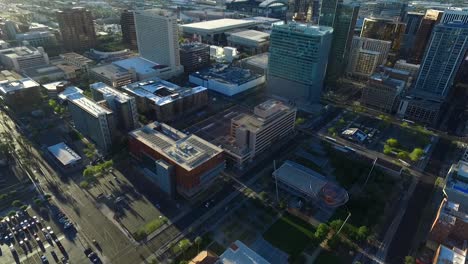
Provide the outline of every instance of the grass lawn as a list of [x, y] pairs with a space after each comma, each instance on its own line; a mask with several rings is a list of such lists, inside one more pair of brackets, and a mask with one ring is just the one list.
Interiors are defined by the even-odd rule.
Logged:
[[282, 250], [287, 253], [291, 256], [295, 256], [300, 254], [307, 246], [313, 242], [313, 237], [315, 230], [315, 228], [306, 222], [292, 215], [286, 214], [286, 215], [277, 220], [264, 234], [264, 238], [274, 246]]
[[340, 257], [332, 253], [333, 252], [323, 250], [320, 254], [316, 259], [314, 263], [317, 264], [339, 264], [343, 263]]

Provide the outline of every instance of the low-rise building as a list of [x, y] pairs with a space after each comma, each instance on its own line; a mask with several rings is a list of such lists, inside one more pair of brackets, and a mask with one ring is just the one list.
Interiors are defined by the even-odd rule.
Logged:
[[421, 64], [415, 64], [409, 63], [405, 60], [397, 60], [394, 66], [395, 69], [402, 70], [409, 72], [412, 78], [416, 78], [419, 71], [420, 65]]
[[63, 54], [59, 55], [64, 61], [81, 69], [81, 71], [87, 73], [89, 69], [94, 63], [94, 61], [88, 58], [77, 53], [71, 52]]
[[115, 64], [109, 64], [105, 65], [99, 66], [93, 68], [88, 71], [91, 77], [98, 81], [103, 82], [113, 87], [118, 88], [131, 83], [137, 80], [136, 72], [133, 68], [128, 70], [122, 67]]
[[72, 96], [76, 94], [83, 94], [83, 90], [75, 86], [67, 86], [64, 90], [57, 95], [58, 98], [60, 103], [65, 104], [67, 104], [68, 97]]
[[89, 85], [91, 90], [94, 100], [99, 101], [105, 100], [107, 106], [113, 111], [117, 122], [117, 127], [125, 131], [129, 131], [134, 129], [139, 126], [137, 109], [136, 102], [135, 98], [113, 88], [101, 82]]
[[[305, 199], [320, 203], [324, 202], [324, 205], [331, 207], [336, 207], [344, 204], [349, 200], [349, 196], [346, 190], [331, 182], [324, 176], [313, 170], [294, 162], [287, 160], [282, 166], [273, 172], [274, 179], [277, 180], [281, 187], [286, 190]], [[326, 192], [329, 190], [334, 190], [334, 192]]]
[[235, 263], [250, 264], [271, 264], [261, 256], [238, 240], [233, 243], [220, 255], [217, 263], [222, 264], [231, 264]]
[[20, 71], [28, 68], [47, 65], [49, 64], [49, 58], [47, 54], [42, 47], [36, 48], [29, 46], [19, 46], [21, 47], [16, 47], [0, 50], [0, 61], [3, 66], [8, 69], [13, 69], [17, 71]]
[[20, 79], [25, 78], [16, 72], [14, 71], [5, 70], [1, 70], [3, 71], [0, 71], [0, 83], [4, 82], [5, 81], [11, 82], [12, 81], [16, 81]]
[[75, 77], [77, 76], [73, 74], [66, 76], [65, 72], [60, 68], [54, 65], [39, 65], [41, 66], [31, 67], [23, 70], [22, 73], [26, 76], [38, 82], [43, 83], [45, 80], [46, 82], [53, 81], [62, 80], [66, 79], [67, 80]]
[[210, 65], [210, 46], [202, 43], [196, 42], [191, 42], [189, 43], [184, 43], [179, 46], [180, 60], [181, 64], [184, 68], [184, 72], [188, 74], [206, 67]]
[[452, 166], [446, 178], [445, 186], [444, 191], [450, 201], [460, 204], [460, 209], [465, 212], [468, 212], [468, 162], [461, 161], [457, 164]]
[[57, 165], [62, 172], [71, 172], [79, 170], [82, 168], [82, 160], [80, 156], [68, 146], [63, 142], [53, 145], [47, 148], [48, 152], [50, 153], [53, 158], [54, 163]]
[[231, 159], [235, 166], [242, 168], [246, 163], [251, 161], [257, 156], [269, 148], [278, 141], [293, 133], [295, 124], [296, 114], [297, 109], [280, 101], [274, 100], [269, 100], [262, 103], [254, 108], [254, 115], [241, 114], [231, 119], [231, 124], [230, 135], [221, 139], [221, 144], [226, 151], [227, 157]]
[[426, 242], [426, 246], [432, 250], [436, 250], [440, 244], [446, 244], [462, 248], [464, 247], [464, 243], [468, 238], [468, 214], [459, 206], [461, 205], [444, 198], [440, 205], [435, 218], [431, 226]]
[[366, 133], [357, 128], [348, 128], [341, 133], [341, 136], [352, 141], [354, 141], [360, 143], [364, 142], [367, 138], [368, 137]]
[[41, 102], [40, 84], [29, 78], [23, 78], [23, 79], [12, 81], [4, 81], [0, 83], [0, 93], [6, 105], [10, 107], [14, 110], [19, 112], [32, 110], [36, 106]]
[[240, 63], [241, 67], [245, 69], [248, 69], [255, 73], [267, 76], [268, 64], [268, 54], [267, 52], [259, 54], [241, 60]]
[[115, 124], [113, 112], [109, 109], [89, 99], [80, 93], [74, 93], [67, 96], [68, 108], [74, 122], [76, 129], [82, 134], [96, 144], [98, 148], [104, 152], [108, 152], [112, 145], [115, 134]]
[[138, 112], [147, 115], [152, 119], [165, 122], [178, 118], [185, 114], [195, 111], [207, 105], [208, 101], [208, 92], [206, 88], [200, 86], [193, 88], [184, 88], [169, 82], [157, 78], [153, 78], [140, 82], [138, 82], [123, 86], [122, 90], [135, 97], [137, 105]]
[[154, 122], [129, 133], [129, 149], [131, 154], [137, 159], [141, 161], [143, 174], [154, 181], [160, 189], [170, 195], [174, 194], [174, 188], [181, 195], [186, 198], [193, 197], [198, 194], [212, 183], [224, 169], [225, 163], [222, 149], [194, 135], [187, 135], [163, 123]]
[[53, 82], [40, 85], [46, 90], [48, 97], [54, 99], [58, 98], [58, 94], [63, 92], [69, 85], [70, 84], [66, 81], [55, 81], [57, 82]]
[[440, 245], [437, 250], [434, 257], [433, 264], [465, 264], [466, 262], [466, 256], [467, 250], [462, 250], [458, 248], [454, 247], [451, 250], [450, 248], [443, 245]]
[[383, 73], [374, 73], [369, 79], [365, 87], [363, 88], [362, 93], [361, 101], [363, 104], [387, 113], [393, 113], [398, 106], [406, 85], [406, 82], [404, 81], [392, 78], [390, 76]]
[[136, 76], [136, 80], [140, 81], [156, 77], [163, 79], [168, 79], [175, 75], [171, 68], [164, 65], [160, 65], [154, 62], [152, 62], [144, 58], [136, 56], [138, 57], [133, 57], [122, 60], [115, 61], [111, 63], [126, 70], [129, 72], [134, 72]]
[[225, 65], [216, 65], [211, 68], [209, 68], [192, 73], [189, 77], [189, 81], [194, 84], [199, 85], [228, 96], [232, 96], [256, 87], [265, 83], [265, 76], [260, 74], [254, 73], [247, 69], [243, 69], [238, 67]]
[[439, 118], [441, 107], [442, 109], [443, 102], [437, 99], [425, 98], [415, 95], [409, 95], [404, 97], [401, 101], [397, 111], [398, 116], [405, 119], [418, 121], [419, 122], [429, 124], [434, 124]]
[[235, 47], [241, 51], [251, 55], [267, 52], [269, 47], [269, 41], [270, 35], [269, 33], [253, 30], [244, 30], [242, 31], [234, 32], [229, 34], [227, 38], [227, 42], [230, 47]]
[[53, 46], [57, 45], [57, 41], [56, 37], [52, 32], [48, 31], [29, 31], [29, 32], [18, 34], [16, 34], [16, 40], [22, 42], [27, 41], [28, 45], [30, 45], [34, 47], [46, 47]]

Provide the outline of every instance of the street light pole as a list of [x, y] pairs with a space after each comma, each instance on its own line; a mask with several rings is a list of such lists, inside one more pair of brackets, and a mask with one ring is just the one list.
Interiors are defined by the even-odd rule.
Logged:
[[376, 157], [374, 161], [370, 171], [361, 189], [361, 190], [364, 189], [364, 188], [368, 181], [373, 170], [378, 159], [378, 157]]
[[339, 229], [336, 234], [338, 235], [344, 226], [347, 222], [351, 215], [351, 212], [348, 211], [348, 215], [347, 217]]
[[[276, 192], [277, 203], [279, 204], [279, 197], [278, 188], [277, 175], [274, 173], [275, 178]], [[276, 160], [273, 160], [274, 172], [276, 171]]]

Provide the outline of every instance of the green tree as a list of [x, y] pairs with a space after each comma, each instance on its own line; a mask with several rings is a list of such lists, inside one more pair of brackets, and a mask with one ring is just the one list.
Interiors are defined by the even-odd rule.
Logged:
[[329, 226], [323, 223], [321, 223], [317, 228], [314, 234], [314, 237], [320, 242], [324, 240], [327, 236], [330, 230]]
[[197, 236], [194, 241], [197, 246], [197, 252], [200, 253], [200, 246], [202, 243], [202, 238], [199, 236]]
[[398, 152], [397, 156], [399, 159], [406, 160], [409, 158], [409, 153], [406, 151], [402, 151]]
[[79, 185], [80, 185], [81, 188], [85, 189], [89, 188], [89, 182], [85, 180], [84, 180], [82, 181], [81, 181]]
[[414, 258], [415, 257], [410, 256], [406, 256], [404, 260], [404, 264], [415, 264], [416, 262]]
[[339, 229], [343, 224], [343, 220], [339, 219], [335, 220], [334, 220], [331, 222], [330, 223], [331, 230], [332, 229], [335, 231], [339, 230]]
[[336, 128], [335, 127], [331, 127], [329, 128], [328, 129], [328, 133], [333, 135], [336, 134]]
[[369, 234], [369, 230], [366, 226], [362, 226], [358, 228], [356, 234], [358, 240], [361, 241], [365, 240], [368, 236]]
[[19, 200], [15, 200], [12, 202], [12, 206], [15, 207], [20, 207], [24, 204]]
[[177, 245], [178, 249], [179, 247], [179, 252], [182, 252], [184, 256], [185, 259], [185, 252], [190, 246], [191, 245], [190, 240], [186, 239], [182, 239]]
[[386, 144], [391, 147], [396, 148], [394, 147], [398, 147], [399, 143], [397, 139], [393, 138], [390, 138], [386, 140]]
[[57, 106], [57, 102], [53, 99], [51, 99], [48, 101], [48, 105], [52, 108], [55, 108]]
[[423, 149], [419, 148], [415, 148], [409, 155], [409, 157], [413, 162], [417, 161], [422, 157], [424, 153]]

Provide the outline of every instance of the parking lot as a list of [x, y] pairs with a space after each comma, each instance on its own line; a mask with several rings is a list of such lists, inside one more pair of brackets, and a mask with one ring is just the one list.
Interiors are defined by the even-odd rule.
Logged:
[[90, 259], [83, 253], [83, 248], [88, 247], [77, 238], [74, 226], [68, 218], [55, 207], [51, 205], [48, 209], [44, 208], [34, 210], [31, 208], [25, 211], [19, 211], [14, 215], [4, 217], [0, 223], [0, 248], [1, 252], [0, 257], [0, 263], [90, 263]]

